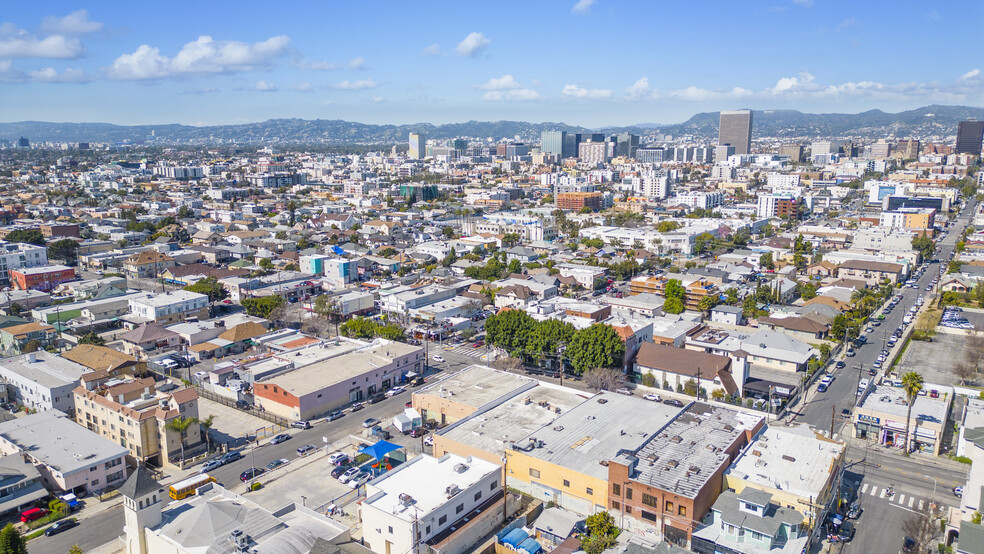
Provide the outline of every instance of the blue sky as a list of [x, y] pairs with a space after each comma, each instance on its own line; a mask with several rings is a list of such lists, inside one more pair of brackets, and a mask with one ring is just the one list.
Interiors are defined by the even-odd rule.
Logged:
[[980, 27], [984, 19], [984, 1], [960, 0], [945, 3], [806, 0], [677, 2], [660, 0], [469, 1], [235, 2], [200, 0], [196, 2], [6, 2], [0, 13], [0, 121], [97, 121], [127, 124], [151, 123], [228, 124], [286, 117], [340, 119], [372, 123], [446, 122], [507, 119], [563, 122], [591, 126], [681, 122], [697, 112], [725, 109], [796, 109], [812, 112], [898, 111], [933, 103], [984, 106]]

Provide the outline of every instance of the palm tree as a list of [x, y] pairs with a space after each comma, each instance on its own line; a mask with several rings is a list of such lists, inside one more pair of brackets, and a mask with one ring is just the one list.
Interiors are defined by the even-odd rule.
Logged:
[[198, 420], [199, 425], [202, 432], [204, 433], [207, 445], [207, 452], [210, 452], [210, 436], [209, 432], [214, 423], [216, 416], [213, 414], [206, 417], [208, 418]]
[[910, 451], [909, 447], [910, 443], [910, 420], [912, 407], [919, 393], [923, 388], [924, 384], [924, 380], [922, 375], [914, 371], [910, 371], [901, 376], [902, 387], [906, 395], [907, 405], [907, 412], [904, 451], [907, 455]]
[[179, 434], [181, 453], [181, 464], [183, 467], [184, 457], [184, 444], [188, 429], [194, 424], [198, 422], [198, 419], [194, 417], [182, 417], [180, 416], [165, 424], [165, 429]]

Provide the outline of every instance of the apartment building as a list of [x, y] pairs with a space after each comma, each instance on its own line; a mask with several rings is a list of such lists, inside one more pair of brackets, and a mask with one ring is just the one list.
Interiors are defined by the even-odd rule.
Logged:
[[665, 288], [668, 281], [674, 279], [679, 280], [685, 291], [684, 304], [687, 310], [698, 310], [702, 299], [709, 296], [716, 296], [720, 293], [718, 287], [710, 281], [704, 278], [682, 275], [664, 275], [660, 276], [639, 276], [630, 281], [630, 291], [634, 294], [651, 293], [661, 297], [665, 297]]
[[573, 211], [579, 211], [585, 208], [595, 211], [602, 209], [602, 194], [598, 192], [570, 192], [557, 194], [556, 203], [558, 209]]
[[47, 266], [29, 267], [9, 270], [9, 280], [13, 288], [21, 290], [37, 290], [45, 292], [50, 292], [60, 284], [76, 280], [76, 273], [74, 268], [62, 265], [45, 265]]
[[164, 325], [171, 323], [181, 322], [193, 316], [205, 320], [208, 316], [208, 296], [183, 290], [175, 290], [151, 297], [135, 298], [129, 300], [130, 313], [145, 322], [152, 321]]
[[11, 395], [11, 400], [20, 405], [40, 411], [45, 410], [58, 410], [65, 413], [72, 413], [74, 405], [71, 391], [76, 387], [84, 374], [88, 373], [89, 369], [82, 365], [43, 350], [27, 354], [0, 359], [0, 379], [7, 385]]
[[179, 457], [183, 442], [186, 456], [195, 452], [203, 445], [203, 439], [198, 425], [191, 425], [183, 435], [165, 428], [169, 423], [178, 418], [198, 418], [198, 392], [192, 387], [166, 392], [156, 391], [154, 378], [136, 378], [128, 377], [123, 379], [107, 379], [77, 387], [72, 392], [76, 404], [75, 421], [81, 426], [126, 448], [129, 455], [136, 459], [159, 467]]

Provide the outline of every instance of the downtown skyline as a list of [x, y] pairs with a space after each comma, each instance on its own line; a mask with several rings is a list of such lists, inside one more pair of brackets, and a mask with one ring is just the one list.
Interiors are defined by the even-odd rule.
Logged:
[[886, 7], [807, 0], [761, 3], [750, 7], [721, 3], [700, 6], [581, 0], [529, 5], [507, 2], [490, 11], [467, 5], [282, 5], [275, 12], [255, 4], [113, 4], [97, 1], [84, 6], [61, 2], [10, 5], [0, 17], [0, 121], [100, 121], [122, 124], [176, 123], [202, 125], [243, 123], [274, 118], [339, 119], [369, 123], [443, 123], [472, 120], [560, 121], [592, 127], [644, 123], [680, 123], [696, 112], [735, 109], [795, 109], [807, 112], [856, 112], [876, 108], [893, 112], [933, 103], [984, 105], [984, 83], [977, 62], [953, 54], [975, 50], [976, 27], [984, 8], [970, 1], [935, 7], [909, 2]]

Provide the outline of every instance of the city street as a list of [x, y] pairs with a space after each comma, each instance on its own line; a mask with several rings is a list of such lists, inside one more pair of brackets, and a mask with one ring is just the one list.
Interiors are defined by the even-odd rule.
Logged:
[[[79, 526], [52, 537], [41, 536], [27, 542], [27, 546], [30, 552], [57, 554], [66, 553], [73, 545], [78, 544], [84, 552], [94, 549], [106, 543], [123, 534], [124, 520], [122, 506], [118, 505], [114, 507], [98, 513], [90, 517], [79, 519]], [[88, 502], [99, 502], [90, 498]]]

